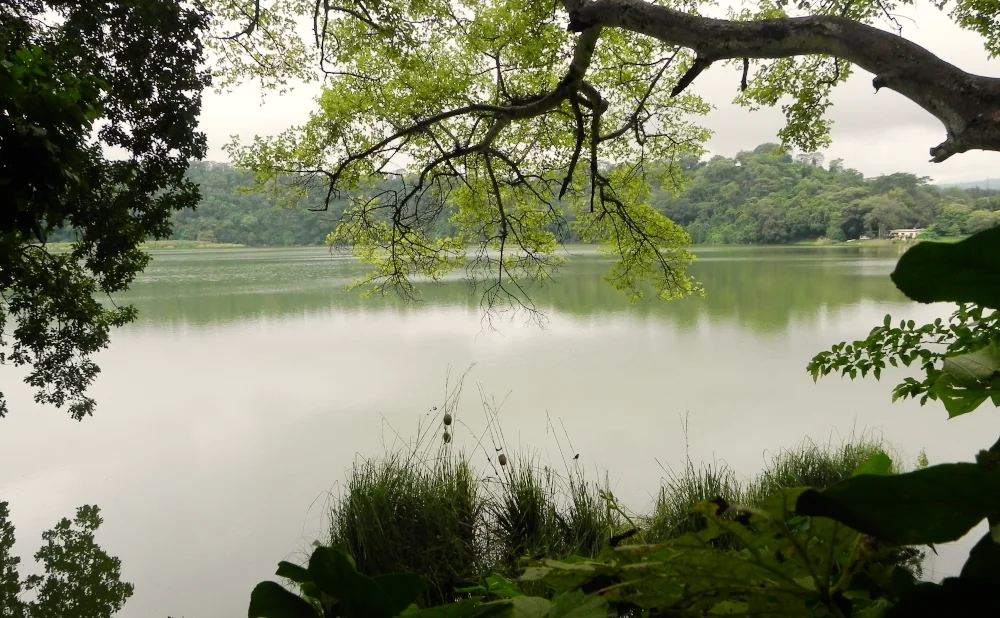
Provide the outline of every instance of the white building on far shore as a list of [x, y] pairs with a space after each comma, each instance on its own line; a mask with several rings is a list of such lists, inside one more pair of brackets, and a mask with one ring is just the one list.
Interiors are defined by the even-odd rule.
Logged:
[[889, 238], [894, 239], [911, 239], [915, 238], [926, 231], [924, 228], [905, 228], [901, 229], [889, 230]]

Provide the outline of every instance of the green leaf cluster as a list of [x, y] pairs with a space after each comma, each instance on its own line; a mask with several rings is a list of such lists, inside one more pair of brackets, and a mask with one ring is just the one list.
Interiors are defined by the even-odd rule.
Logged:
[[900, 290], [918, 302], [954, 302], [961, 303], [947, 322], [939, 318], [930, 324], [918, 325], [912, 320], [901, 320], [897, 328], [888, 314], [881, 326], [872, 329], [867, 338], [850, 344], [840, 343], [813, 358], [808, 368], [815, 379], [835, 372], [855, 378], [859, 374], [864, 378], [870, 371], [878, 380], [889, 363], [892, 367], [916, 365], [923, 374], [922, 378], [906, 377], [893, 389], [893, 399], [918, 398], [922, 404], [930, 400], [941, 400], [951, 418], [974, 410], [987, 400], [1000, 404], [1000, 351], [996, 348], [1000, 338], [1000, 297], [996, 293], [996, 277], [1000, 270], [996, 249], [1000, 229], [990, 229], [955, 244], [932, 242], [919, 243], [902, 256], [892, 276]]
[[309, 185], [325, 192], [327, 204], [350, 201], [328, 241], [347, 246], [372, 269], [358, 284], [372, 292], [394, 291], [414, 296], [414, 281], [438, 279], [459, 269], [484, 286], [488, 306], [508, 298], [526, 304], [525, 282], [546, 281], [560, 262], [554, 255], [570, 212], [588, 214], [579, 234], [612, 248], [623, 264], [612, 276], [620, 286], [636, 294], [636, 280], [619, 276], [622, 271], [652, 277], [667, 298], [685, 296], [697, 288], [684, 273], [691, 259], [683, 250], [688, 238], [652, 212], [644, 186], [652, 173], [649, 161], [667, 161], [685, 153], [699, 154], [709, 133], [687, 119], [709, 109], [699, 98], [689, 95], [671, 97], [669, 85], [679, 77], [691, 56], [650, 38], [618, 30], [580, 37], [566, 30], [566, 16], [559, 4], [518, 1], [383, 1], [355, 10], [287, 1], [259, 10], [249, 3], [220, 0], [208, 4], [226, 19], [255, 15], [243, 38], [221, 46], [241, 45], [253, 50], [223, 62], [238, 72], [276, 82], [298, 75], [300, 56], [294, 51], [287, 61], [251, 69], [251, 60], [298, 48], [300, 38], [285, 26], [299, 17], [315, 20], [316, 59], [325, 77], [317, 107], [306, 122], [277, 136], [230, 145], [234, 163], [253, 172], [256, 186], [281, 204], [303, 199]]
[[[835, 370], [853, 375], [886, 368], [883, 359], [888, 358], [892, 364], [920, 361], [925, 379], [907, 378], [894, 390], [894, 397], [921, 396], [921, 401], [940, 399], [951, 418], [974, 411], [987, 401], [1000, 405], [1000, 354], [996, 344], [1000, 331], [996, 318], [1000, 303], [996, 290], [998, 244], [996, 230], [986, 230], [956, 244], [924, 242], [912, 247], [899, 261], [891, 277], [900, 290], [915, 301], [962, 303], [947, 325], [940, 320], [918, 328], [912, 321], [904, 321], [895, 329], [889, 316], [865, 341], [839, 345], [815, 358], [809, 367], [815, 377]], [[889, 544], [931, 544], [958, 540], [985, 519], [991, 528], [975, 546], [960, 574], [937, 583], [922, 583], [912, 587], [886, 615], [897, 616], [925, 616], [972, 613], [990, 615], [1000, 612], [1000, 603], [995, 595], [996, 575], [1000, 570], [1000, 499], [1000, 441], [977, 454], [975, 463], [945, 463], [894, 476], [859, 475], [820, 491], [808, 491], [797, 500], [799, 513], [833, 518]]]

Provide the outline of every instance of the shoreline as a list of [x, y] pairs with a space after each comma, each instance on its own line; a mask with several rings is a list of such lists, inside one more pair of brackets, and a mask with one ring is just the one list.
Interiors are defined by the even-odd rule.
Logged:
[[[780, 244], [744, 244], [740, 243], [720, 244], [691, 244], [690, 249], [696, 252], [699, 248], [780, 247], [794, 248], [799, 247], [882, 247], [914, 245], [925, 240], [934, 242], [951, 243], [962, 241], [965, 237], [943, 237], [931, 239], [877, 239], [846, 241], [830, 241], [823, 239]], [[227, 249], [295, 249], [327, 247], [321, 244], [311, 245], [249, 245], [237, 243], [221, 243], [186, 240], [159, 240], [143, 242], [139, 248], [147, 250], [202, 250], [211, 251]], [[71, 250], [72, 242], [53, 242], [46, 245], [49, 250], [60, 252]], [[585, 243], [566, 243], [566, 247], [581, 246], [599, 246]]]
[[[155, 241], [147, 241], [140, 244], [139, 247], [145, 250], [183, 250], [187, 249], [204, 250], [235, 249], [258, 248], [274, 248], [272, 247], [258, 247], [235, 243], [215, 243], [202, 241], [180, 240], [157, 240]], [[45, 245], [48, 250], [59, 252], [68, 251], [73, 247], [73, 242], [52, 242]]]

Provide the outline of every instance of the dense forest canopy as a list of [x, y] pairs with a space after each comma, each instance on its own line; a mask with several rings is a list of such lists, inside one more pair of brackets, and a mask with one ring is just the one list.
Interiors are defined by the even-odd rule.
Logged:
[[886, 237], [890, 230], [901, 228], [927, 228], [927, 236], [948, 237], [974, 233], [1000, 224], [1000, 200], [993, 191], [945, 189], [931, 185], [928, 178], [906, 173], [897, 173], [866, 179], [858, 171], [845, 167], [843, 160], [834, 160], [825, 166], [821, 154], [803, 153], [794, 157], [782, 153], [774, 144], [764, 144], [749, 152], [742, 152], [733, 158], [715, 157], [708, 161], [692, 162], [686, 166], [691, 179], [685, 191], [676, 197], [666, 192], [654, 191], [653, 204], [659, 211], [686, 228], [695, 243], [779, 244], [827, 238], [836, 241]]
[[[696, 244], [783, 244], [827, 238], [838, 241], [887, 235], [889, 230], [899, 228], [926, 228], [928, 236], [959, 236], [987, 229], [1000, 223], [1000, 192], [977, 189], [938, 188], [926, 178], [904, 172], [867, 179], [840, 160], [825, 162], [820, 154], [786, 154], [774, 144], [764, 144], [730, 158], [718, 156], [703, 161], [691, 156], [677, 162], [688, 178], [686, 189], [677, 195], [656, 184], [650, 196], [655, 209], [684, 227]], [[332, 201], [326, 211], [323, 190], [312, 190], [292, 207], [282, 206], [265, 194], [247, 191], [253, 183], [250, 175], [224, 163], [196, 163], [191, 166], [187, 177], [199, 186], [202, 197], [197, 209], [177, 211], [173, 218], [173, 238], [261, 246], [322, 245], [350, 203], [347, 198]], [[572, 224], [555, 230], [562, 242], [580, 242]], [[444, 218], [439, 234], [454, 234], [454, 227]]]

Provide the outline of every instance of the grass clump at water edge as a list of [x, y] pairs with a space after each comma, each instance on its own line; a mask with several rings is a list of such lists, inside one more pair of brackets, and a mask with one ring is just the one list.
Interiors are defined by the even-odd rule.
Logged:
[[334, 505], [332, 513], [331, 539], [354, 556], [359, 572], [375, 575], [380, 574], [416, 572], [423, 576], [428, 584], [427, 602], [439, 604], [448, 600], [456, 589], [476, 581], [483, 571], [483, 553], [477, 528], [482, 524], [484, 503], [480, 495], [480, 484], [473, 470], [461, 455], [425, 463], [397, 453], [376, 461], [366, 461], [356, 464], [348, 476], [341, 500]]
[[[488, 410], [490, 440], [478, 435], [477, 447], [487, 454], [485, 470], [477, 470], [465, 451], [457, 450], [438, 433], [442, 416], [436, 414], [414, 444], [353, 466], [331, 511], [330, 543], [342, 547], [355, 557], [359, 571], [370, 576], [402, 572], [418, 572], [428, 582], [427, 603], [434, 605], [455, 600], [461, 588], [481, 583], [491, 572], [515, 578], [524, 558], [579, 556], [594, 557], [613, 542], [663, 542], [703, 528], [704, 522], [691, 510], [699, 502], [720, 498], [730, 505], [757, 506], [777, 489], [805, 486], [823, 488], [849, 477], [860, 464], [874, 454], [889, 450], [883, 441], [866, 435], [824, 445], [808, 441], [768, 456], [764, 469], [757, 476], [744, 481], [724, 463], [696, 466], [689, 460], [680, 472], [667, 471], [648, 514], [629, 513], [619, 506], [605, 480], [602, 484], [586, 480], [580, 468], [569, 461], [562, 472], [540, 464], [540, 457], [510, 452], [492, 413]], [[898, 558], [918, 571], [923, 554], [912, 548]], [[719, 550], [736, 548], [735, 539], [724, 537], [715, 540]], [[453, 419], [455, 401], [450, 401], [443, 412]], [[497, 455], [481, 445], [492, 441]], [[456, 428], [448, 423], [449, 437]]]

